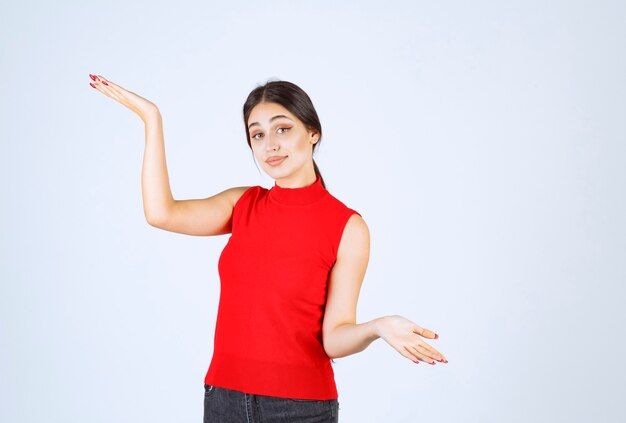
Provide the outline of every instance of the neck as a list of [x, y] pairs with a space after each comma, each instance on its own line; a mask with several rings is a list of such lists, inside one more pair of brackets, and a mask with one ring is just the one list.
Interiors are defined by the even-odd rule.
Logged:
[[303, 206], [315, 203], [320, 200], [328, 194], [327, 190], [322, 186], [320, 177], [316, 174], [316, 179], [311, 183], [307, 185], [292, 188], [288, 187], [284, 187], [276, 184], [269, 191], [269, 197], [271, 200], [284, 205], [293, 206]]
[[308, 173], [304, 175], [300, 175], [294, 176], [290, 178], [277, 178], [275, 181], [275, 185], [284, 188], [300, 188], [308, 186], [313, 184], [317, 179], [317, 174], [313, 171], [312, 173]]

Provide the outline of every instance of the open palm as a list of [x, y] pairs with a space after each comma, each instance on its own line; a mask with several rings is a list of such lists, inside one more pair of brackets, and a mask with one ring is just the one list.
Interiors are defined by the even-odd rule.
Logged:
[[392, 315], [386, 316], [382, 319], [379, 328], [380, 336], [403, 356], [417, 363], [424, 361], [430, 364], [435, 364], [434, 359], [447, 364], [447, 359], [438, 351], [435, 348], [423, 341], [422, 337], [433, 339], [439, 338], [433, 331], [421, 327], [400, 315]]
[[153, 113], [158, 111], [157, 105], [131, 91], [125, 89], [121, 86], [116, 84], [100, 75], [90, 75], [90, 78], [94, 81], [90, 85], [107, 96], [115, 100], [128, 108], [137, 114], [143, 120], [144, 120]]

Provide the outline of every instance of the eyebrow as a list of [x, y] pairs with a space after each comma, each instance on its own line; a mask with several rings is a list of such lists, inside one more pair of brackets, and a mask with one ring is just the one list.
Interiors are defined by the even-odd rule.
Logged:
[[[291, 120], [290, 118], [284, 115], [275, 115], [270, 119], [270, 123], [279, 118], [286, 118], [290, 120]], [[252, 126], [260, 126], [259, 122], [254, 122], [247, 126], [249, 130]]]

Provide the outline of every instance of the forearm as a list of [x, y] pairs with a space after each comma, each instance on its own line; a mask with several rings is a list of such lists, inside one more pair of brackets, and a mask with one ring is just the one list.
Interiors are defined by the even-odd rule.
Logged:
[[379, 338], [378, 324], [382, 317], [364, 323], [358, 324], [346, 324], [338, 327], [324, 337], [324, 347], [327, 354], [330, 358], [339, 358], [354, 354], [362, 351], [370, 345], [375, 340]]
[[162, 118], [160, 113], [157, 108], [154, 112], [143, 118], [145, 125], [145, 148], [143, 160], [142, 175], [142, 194], [144, 210], [144, 214], [148, 222], [155, 222], [165, 217], [169, 208], [174, 202], [170, 186], [166, 163], [163, 131]]

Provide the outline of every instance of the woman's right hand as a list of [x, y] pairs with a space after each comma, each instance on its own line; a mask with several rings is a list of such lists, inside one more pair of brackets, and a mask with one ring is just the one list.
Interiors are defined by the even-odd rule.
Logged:
[[153, 114], [159, 111], [156, 105], [148, 100], [130, 91], [129, 91], [105, 78], [100, 75], [94, 75], [88, 74], [93, 81], [90, 85], [109, 97], [114, 99], [134, 112], [145, 122], [146, 119]]

